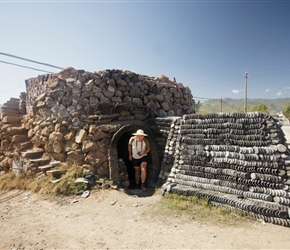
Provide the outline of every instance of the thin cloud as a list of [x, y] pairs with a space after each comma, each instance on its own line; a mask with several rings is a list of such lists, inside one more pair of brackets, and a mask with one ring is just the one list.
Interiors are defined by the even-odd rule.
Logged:
[[241, 91], [240, 90], [234, 89], [233, 88], [232, 93], [237, 94]]
[[283, 95], [283, 92], [281, 90], [277, 92], [277, 96]]
[[284, 87], [285, 92], [287, 92], [288, 93], [290, 89], [290, 87]]
[[271, 89], [266, 89], [265, 92], [271, 92]]
[[284, 95], [288, 93], [290, 89], [290, 87], [284, 87], [282, 92], [282, 90], [280, 90], [277, 92], [277, 96], [279, 96]]

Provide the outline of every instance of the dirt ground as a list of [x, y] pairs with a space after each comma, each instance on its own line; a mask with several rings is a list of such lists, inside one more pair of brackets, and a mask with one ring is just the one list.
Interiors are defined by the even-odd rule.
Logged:
[[149, 190], [145, 193], [141, 190], [135, 190], [129, 193], [124, 190], [103, 190], [93, 191], [86, 199], [80, 196], [51, 198], [44, 198], [40, 195], [21, 191], [0, 192], [0, 249], [137, 249], [290, 249], [290, 228], [279, 226], [258, 221], [237, 226], [228, 226], [224, 227], [197, 222], [193, 220], [186, 220], [182, 217], [166, 216], [157, 216], [154, 212], [163, 196], [158, 194], [152, 195], [154, 190]]

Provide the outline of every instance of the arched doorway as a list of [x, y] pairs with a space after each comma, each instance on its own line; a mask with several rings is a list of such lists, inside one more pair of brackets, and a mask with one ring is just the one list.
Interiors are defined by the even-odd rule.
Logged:
[[[129, 140], [132, 135], [129, 131], [123, 134], [120, 138], [117, 143], [117, 149], [119, 166], [120, 182], [124, 184], [125, 186], [129, 186], [132, 189], [135, 185], [134, 168], [132, 164], [132, 161], [129, 160], [128, 149], [127, 145]], [[129, 183], [126, 185], [126, 179]], [[124, 167], [121, 166], [124, 165]]]
[[149, 187], [155, 187], [157, 182], [160, 171], [160, 162], [159, 157], [154, 139], [154, 136], [150, 128], [145, 124], [141, 123], [137, 124], [136, 123], [125, 125], [116, 132], [112, 138], [110, 145], [109, 154], [108, 161], [109, 159], [110, 179], [116, 184], [120, 184], [120, 171], [119, 160], [122, 159], [126, 166], [129, 184], [133, 184], [134, 180], [134, 170], [132, 165], [128, 158], [128, 142], [130, 137], [139, 129], [143, 129], [146, 134], [148, 134], [147, 140], [149, 140], [151, 151], [148, 155], [149, 156], [149, 160], [147, 168], [147, 176], [146, 185]]

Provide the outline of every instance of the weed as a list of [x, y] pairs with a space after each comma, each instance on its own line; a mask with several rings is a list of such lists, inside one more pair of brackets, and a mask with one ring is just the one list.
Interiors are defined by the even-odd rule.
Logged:
[[239, 226], [244, 223], [255, 220], [246, 213], [236, 210], [230, 210], [229, 208], [212, 206], [207, 198], [200, 198], [196, 196], [187, 196], [175, 194], [166, 194], [154, 209], [150, 212], [151, 216], [165, 217], [171, 216], [178, 217], [183, 220], [187, 222], [193, 220], [202, 223], [209, 223], [222, 226]]
[[20, 176], [16, 176], [12, 173], [8, 173], [0, 176], [0, 190], [5, 190], [7, 191], [15, 189], [22, 190], [29, 190], [33, 192], [38, 193], [53, 195], [70, 195], [74, 194], [79, 191], [84, 190], [88, 188], [86, 183], [75, 183], [76, 179], [83, 176], [83, 171], [81, 167], [75, 164], [63, 163], [58, 166], [58, 170], [62, 171], [62, 176], [60, 181], [54, 184], [49, 181], [53, 178], [45, 175], [40, 178], [30, 177], [24, 175]]
[[0, 190], [11, 190], [15, 189], [24, 190], [30, 189], [28, 187], [33, 181], [34, 180], [30, 177], [20, 176], [16, 176], [12, 173], [6, 173], [8, 174], [1, 175], [0, 178]]

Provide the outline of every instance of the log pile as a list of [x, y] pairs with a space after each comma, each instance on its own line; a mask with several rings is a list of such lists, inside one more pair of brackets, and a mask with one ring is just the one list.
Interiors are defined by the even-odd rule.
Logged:
[[171, 192], [186, 195], [194, 195], [207, 198], [211, 204], [218, 206], [225, 206], [249, 212], [253, 216], [265, 221], [285, 226], [290, 226], [288, 211], [290, 207], [290, 192], [289, 188], [290, 180], [289, 174], [290, 168], [290, 152], [286, 145], [285, 136], [281, 128], [272, 117], [264, 113], [254, 112], [252, 113], [222, 113], [203, 115], [196, 114], [186, 115], [180, 120], [179, 139], [176, 144], [175, 159], [166, 183], [162, 187], [163, 193]]

